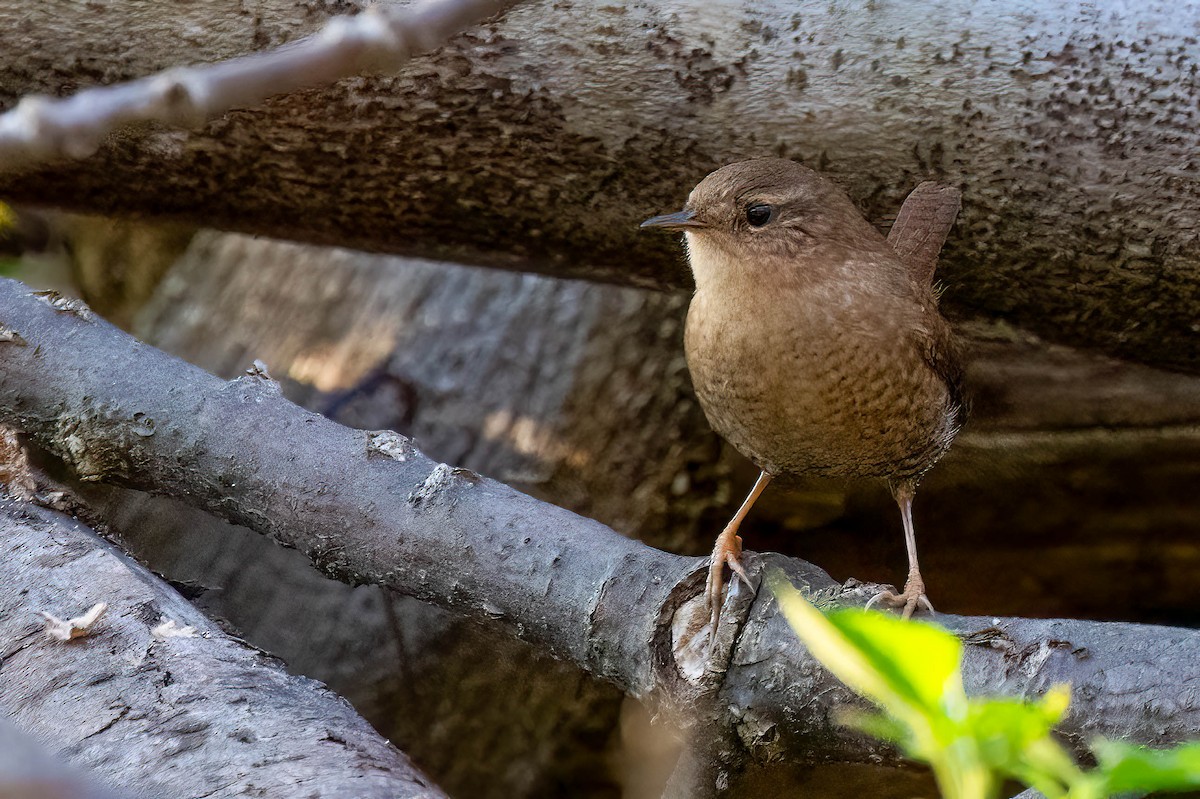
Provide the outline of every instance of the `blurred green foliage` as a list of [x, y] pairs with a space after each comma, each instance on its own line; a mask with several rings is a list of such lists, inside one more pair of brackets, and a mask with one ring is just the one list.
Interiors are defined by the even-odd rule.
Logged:
[[1035, 703], [1006, 698], [967, 698], [961, 674], [962, 643], [955, 635], [931, 623], [901, 620], [883, 612], [841, 609], [823, 615], [777, 572], [768, 575], [768, 583], [788, 621], [812, 654], [846, 685], [878, 706], [883, 713], [846, 713], [844, 722], [876, 737], [896, 744], [909, 758], [930, 765], [944, 799], [995, 799], [1006, 781], [1015, 780], [1053, 799], [1100, 799], [1130, 792], [1140, 795], [1150, 791], [1176, 792], [1200, 788], [1200, 741], [1166, 750], [1156, 750], [1100, 739], [1091, 745], [1099, 765], [1084, 770], [1052, 734], [1068, 709], [1069, 686], [1055, 686]]

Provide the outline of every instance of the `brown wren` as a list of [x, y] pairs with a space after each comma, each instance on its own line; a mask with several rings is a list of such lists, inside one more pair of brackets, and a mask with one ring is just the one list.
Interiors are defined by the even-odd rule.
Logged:
[[696, 287], [687, 316], [684, 350], [697, 395], [711, 426], [762, 471], [750, 494], [718, 538], [711, 558], [706, 594], [714, 635], [719, 621], [725, 565], [750, 586], [741, 561], [740, 524], [771, 478], [783, 473], [885, 479], [900, 509], [909, 561], [908, 579], [900, 595], [886, 590], [870, 601], [901, 608], [907, 619], [919, 605], [932, 610], [919, 569], [911, 511], [913, 494], [923, 474], [946, 452], [964, 420], [963, 369], [955, 337], [939, 310], [932, 277], [938, 250], [958, 209], [958, 194], [929, 255], [928, 234], [890, 243], [861, 215], [844, 191], [813, 170], [784, 159], [756, 159], [728, 165], [708, 175], [691, 193], [683, 211], [647, 219], [641, 227], [682, 231]]

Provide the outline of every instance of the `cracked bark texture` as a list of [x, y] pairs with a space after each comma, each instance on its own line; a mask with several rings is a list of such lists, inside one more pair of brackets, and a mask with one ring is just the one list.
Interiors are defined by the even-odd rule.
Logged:
[[[126, 130], [94, 159], [0, 178], [0, 195], [19, 201], [170, 218], [308, 241], [660, 287], [686, 285], [686, 271], [672, 243], [636, 235], [638, 220], [676, 206], [702, 175], [735, 158], [771, 153], [801, 159], [833, 175], [878, 218], [920, 179], [935, 175], [964, 188], [962, 224], [943, 261], [947, 308], [957, 315], [1012, 321], [1052, 340], [1195, 372], [1200, 360], [1194, 325], [1197, 284], [1196, 147], [1197, 52], [1194, 3], [1154, 2], [1101, 10], [1064, 1], [1013, 8], [940, 0], [914, 14], [904, 5], [755, 4], [670, 2], [648, 6], [589, 2], [526, 2], [480, 33], [462, 38], [392, 77], [361, 78], [272, 100], [261, 108], [231, 113], [194, 133], [154, 128]], [[229, 57], [311, 32], [329, 13], [358, 9], [356, 3], [191, 3], [183, 19], [161, 6], [130, 0], [75, 14], [11, 1], [0, 5], [0, 106], [32, 90], [58, 94], [86, 85], [136, 77], [174, 64]]]
[[[523, 496], [482, 477], [429, 461], [399, 436], [348, 430], [292, 406], [260, 375], [225, 383], [132, 341], [98, 320], [50, 304], [8, 281], [0, 293], [3, 316], [28, 345], [5, 344], [0, 408], [40, 443], [53, 449], [84, 475], [178, 496], [297, 547], [325, 571], [351, 581], [375, 581], [480, 620], [494, 622], [655, 704], [680, 721], [733, 732], [740, 749], [728, 754], [731, 772], [778, 758], [890, 759], [891, 753], [836, 726], [832, 714], [852, 699], [806, 656], [775, 610], [769, 594], [742, 592], [730, 600], [729, 618], [745, 620], [739, 629], [723, 626], [716, 671], [703, 671], [688, 645], [705, 644], [699, 587], [705, 562], [663, 553], [617, 535], [604, 526]], [[1191, 631], [1138, 625], [943, 616], [969, 642], [966, 669], [970, 690], [1032, 696], [1055, 682], [1071, 680], [1077, 698], [1065, 730], [1074, 743], [1097, 733], [1157, 743], [1180, 739], [1196, 727], [1200, 706], [1194, 671], [1200, 635]], [[764, 560], [778, 564], [815, 594], [860, 602], [874, 587], [839, 592], [828, 576], [805, 563], [768, 556], [752, 560], [756, 574]]]
[[[268, 794], [332, 797], [444, 797], [442, 793], [338, 697], [311, 680], [287, 674], [272, 657], [228, 636], [171, 588], [78, 522], [51, 510], [7, 500], [0, 509], [4, 556], [0, 561], [0, 685], [4, 714], [19, 728], [48, 744], [58, 756], [126, 796], [224, 797]], [[36, 612], [44, 610], [67, 618], [99, 602], [110, 606], [90, 635], [67, 642], [49, 639]], [[165, 618], [195, 629], [196, 637], [155, 638], [150, 631]]]

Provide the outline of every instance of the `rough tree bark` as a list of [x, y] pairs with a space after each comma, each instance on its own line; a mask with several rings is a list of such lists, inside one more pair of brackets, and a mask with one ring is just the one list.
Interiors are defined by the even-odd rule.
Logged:
[[[722, 755], [728, 769], [783, 756], [838, 758], [890, 757], [887, 751], [833, 724], [833, 709], [853, 700], [804, 654], [766, 593], [738, 592], [727, 602], [731, 626], [721, 628], [715, 659], [707, 665], [702, 600], [698, 595], [705, 561], [661, 553], [563, 510], [537, 502], [474, 474], [430, 461], [399, 435], [348, 430], [285, 402], [272, 382], [257, 373], [227, 384], [131, 340], [72, 304], [37, 296], [12, 281], [4, 283], [0, 308], [10, 330], [2, 351], [0, 406], [8, 418], [69, 462], [86, 479], [105, 479], [173, 494], [297, 547], [325, 570], [353, 582], [376, 582], [510, 629], [708, 732], [728, 731], [739, 747]], [[1178, 739], [1195, 729], [1200, 703], [1191, 687], [1200, 633], [1123, 624], [944, 617], [969, 643], [965, 667], [969, 689], [1027, 696], [1063, 679], [1073, 682], [1077, 702], [1064, 730], [1075, 746], [1096, 733], [1158, 743]], [[774, 562], [817, 594], [863, 598], [872, 588], [839, 592], [826, 575], [802, 562], [770, 556], [754, 559], [754, 570]]]
[[[52, 746], [56, 753], [127, 795], [154, 797], [237, 796], [258, 790], [277, 796], [370, 797], [440, 797], [445, 796], [343, 701], [311, 680], [287, 674], [271, 657], [228, 636], [171, 588], [76, 521], [53, 511], [6, 499], [0, 508], [0, 643], [0, 693], [6, 718]], [[47, 637], [38, 610], [70, 618], [102, 601], [110, 607], [90, 635], [66, 642]], [[194, 630], [191, 636], [158, 637], [151, 631], [166, 619]]]
[[[1200, 358], [1194, 327], [1197, 282], [1196, 150], [1197, 48], [1189, 26], [1197, 6], [1159, 1], [1103, 11], [1062, 0], [1022, 11], [947, 0], [921, 8], [876, 3], [864, 11], [814, 2], [798, 7], [672, 2], [635, 6], [589, 1], [523, 4], [480, 35], [463, 37], [394, 77], [346, 80], [334, 87], [277, 98], [260, 109], [232, 113], [194, 133], [149, 128], [124, 131], [94, 159], [0, 178], [0, 195], [29, 202], [168, 217], [303, 240], [657, 286], [687, 283], [677, 251], [669, 242], [636, 236], [637, 220], [676, 205], [702, 174], [734, 158], [767, 153], [799, 157], [835, 175], [879, 217], [919, 178], [935, 174], [962, 186], [966, 195], [962, 232], [946, 254], [947, 307], [959, 314], [1014, 321], [1053, 340], [1113, 351], [1136, 360], [1195, 370]], [[204, 2], [190, 5], [186, 24], [165, 7], [130, 0], [77, 14], [10, 1], [0, 5], [0, 106], [31, 90], [59, 94], [85, 85], [140, 76], [179, 63], [233, 56], [311, 31], [333, 6], [326, 4]]]

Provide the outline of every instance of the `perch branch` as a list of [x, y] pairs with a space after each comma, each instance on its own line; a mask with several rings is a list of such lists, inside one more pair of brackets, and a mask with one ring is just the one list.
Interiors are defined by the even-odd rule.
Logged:
[[[302, 551], [323, 571], [349, 583], [376, 583], [471, 617], [503, 624], [516, 634], [652, 703], [695, 731], [726, 737], [737, 751], [717, 753], [730, 766], [781, 757], [853, 760], [896, 758], [893, 752], [837, 725], [835, 711], [857, 701], [805, 653], [766, 591], [732, 593], [710, 663], [701, 591], [705, 560], [668, 554], [619, 535], [611, 529], [464, 470], [432, 462], [399, 434], [348, 429], [285, 401], [261, 368], [228, 383], [132, 339], [74, 303], [39, 294], [14, 281], [2, 281], [0, 296], [0, 421], [13, 425], [65, 460], [83, 479], [107, 481], [177, 497]], [[1182, 740], [1200, 726], [1200, 632], [1135, 624], [941, 616], [940, 620], [966, 640], [965, 679], [972, 693], [1035, 696], [1057, 682], [1073, 683], [1075, 700], [1064, 731], [1077, 748], [1098, 734], [1157, 745]], [[752, 576], [770, 563], [779, 567], [816, 599], [859, 604], [874, 587], [840, 588], [816, 567], [777, 555], [748, 556]]]
[[358, 15], [332, 18], [319, 33], [271, 51], [207, 65], [173, 69], [122, 84], [87, 89], [63, 100], [30, 95], [0, 117], [0, 170], [9, 170], [60, 157], [83, 158], [93, 154], [110, 132], [130, 123], [155, 122], [190, 128], [233, 108], [251, 106], [275, 95], [330, 83], [359, 73], [393, 71], [414, 55], [434, 49], [454, 34], [513, 5], [516, 0], [426, 0], [410, 6], [375, 5]]

